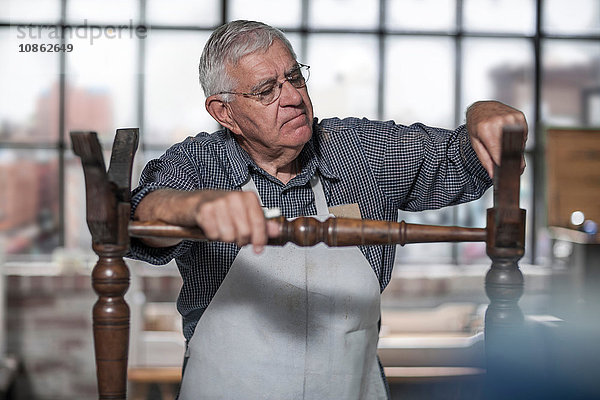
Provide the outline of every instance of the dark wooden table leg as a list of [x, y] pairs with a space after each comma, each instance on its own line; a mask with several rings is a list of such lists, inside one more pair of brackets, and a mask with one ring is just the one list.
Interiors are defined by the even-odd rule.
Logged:
[[515, 376], [515, 371], [519, 370], [518, 362], [524, 318], [518, 302], [524, 291], [524, 280], [517, 261], [524, 255], [526, 211], [519, 208], [520, 168], [524, 131], [518, 127], [505, 127], [503, 132], [501, 165], [495, 169], [494, 186], [494, 207], [487, 211], [487, 231], [488, 235], [486, 251], [493, 264], [485, 277], [485, 288], [490, 301], [485, 317], [485, 343], [489, 392], [486, 398], [498, 399], [519, 398], [518, 381], [521, 377]]
[[107, 400], [122, 399], [126, 397], [130, 310], [123, 297], [129, 286], [129, 271], [123, 259], [128, 249], [129, 241], [127, 226], [129, 221], [131, 168], [138, 141], [138, 129], [119, 129], [113, 145], [110, 167], [106, 172], [101, 146], [95, 132], [71, 132], [74, 152], [82, 159], [86, 186], [86, 218], [92, 237], [93, 249], [99, 258], [92, 273], [92, 285], [99, 298], [93, 307], [93, 325], [99, 399]]

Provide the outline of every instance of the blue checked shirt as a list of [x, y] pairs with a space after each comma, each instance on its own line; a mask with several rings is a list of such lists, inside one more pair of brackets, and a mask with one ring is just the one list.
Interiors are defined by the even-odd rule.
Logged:
[[[169, 188], [190, 191], [204, 189], [238, 190], [252, 176], [265, 207], [279, 207], [286, 218], [316, 214], [314, 196], [308, 179], [318, 170], [329, 206], [358, 203], [363, 218], [396, 221], [398, 210], [418, 211], [443, 207], [478, 199], [490, 185], [491, 181], [471, 146], [465, 126], [452, 131], [415, 124], [408, 126], [398, 125], [391, 121], [384, 122], [365, 119], [348, 118], [343, 120], [335, 119], [315, 120], [313, 137], [300, 153], [302, 171], [285, 185], [261, 169], [237, 143], [229, 131], [221, 130], [211, 134], [201, 133], [171, 147], [158, 159], [150, 161], [142, 172], [139, 185], [132, 193], [132, 213], [145, 195], [156, 189]], [[130, 257], [161, 265], [175, 259], [184, 282], [176, 305], [183, 318], [183, 331], [185, 338], [189, 340], [202, 313], [208, 305], [225, 277], [239, 250], [235, 244], [216, 242], [200, 242], [184, 241], [174, 247], [154, 248], [145, 246], [135, 238], [131, 240]], [[381, 290], [390, 282], [396, 246], [359, 246], [378, 278]]]

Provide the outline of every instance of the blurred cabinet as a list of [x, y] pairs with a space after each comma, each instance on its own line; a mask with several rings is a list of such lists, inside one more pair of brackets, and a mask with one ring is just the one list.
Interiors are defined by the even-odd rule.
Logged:
[[[591, 304], [597, 301], [600, 288], [600, 236], [596, 231], [584, 232], [582, 228], [584, 219], [600, 224], [600, 129], [581, 129], [551, 128], [546, 131], [547, 203], [547, 222], [550, 234], [554, 242], [554, 257], [569, 256], [569, 267], [578, 275], [579, 291], [577, 295]], [[580, 212], [578, 221], [571, 218], [574, 212]]]
[[600, 222], [600, 129], [569, 129], [549, 128], [546, 133], [546, 147], [548, 226], [555, 226], [567, 228], [573, 228], [570, 218], [573, 212], [579, 211], [584, 213], [586, 219]]

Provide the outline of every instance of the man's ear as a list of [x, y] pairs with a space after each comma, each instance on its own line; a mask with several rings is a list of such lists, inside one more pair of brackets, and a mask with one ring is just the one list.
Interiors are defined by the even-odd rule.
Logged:
[[230, 130], [235, 133], [238, 129], [238, 126], [231, 114], [232, 112], [231, 108], [228, 103], [223, 101], [220, 97], [220, 95], [213, 95], [206, 98], [205, 105], [206, 109], [213, 118], [224, 127]]

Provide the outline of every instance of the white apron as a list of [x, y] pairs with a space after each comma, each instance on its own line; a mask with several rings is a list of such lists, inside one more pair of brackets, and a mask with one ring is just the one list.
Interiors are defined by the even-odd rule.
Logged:
[[[180, 400], [215, 399], [272, 399], [276, 400], [309, 399], [321, 400], [386, 399], [386, 392], [376, 356], [378, 339], [378, 322], [380, 314], [380, 293], [378, 280], [367, 260], [357, 247], [329, 248], [322, 243], [309, 248], [289, 244], [282, 247], [267, 246], [261, 255], [255, 254], [250, 245], [242, 248], [214, 297], [200, 319], [188, 346], [188, 358], [180, 392]], [[316, 174], [311, 180], [318, 216], [322, 219], [328, 216], [328, 208], [320, 180]], [[257, 191], [251, 179], [242, 189]]]

